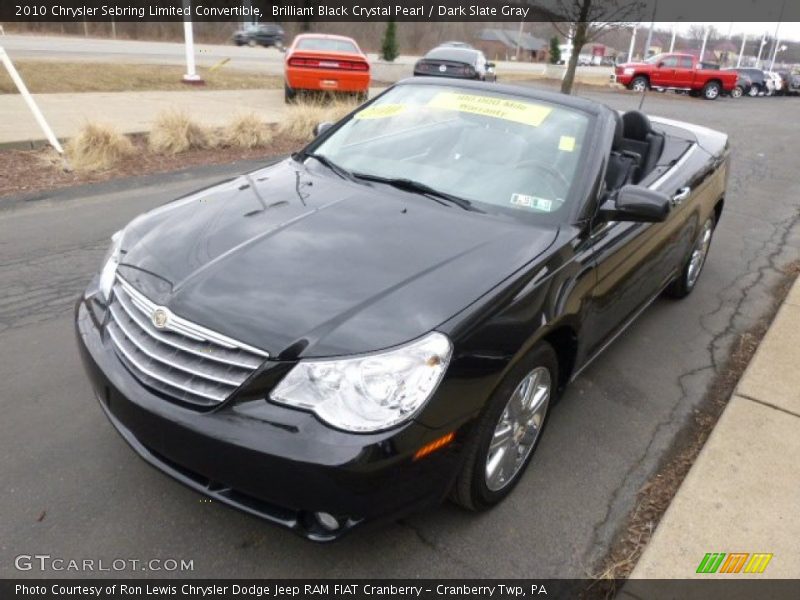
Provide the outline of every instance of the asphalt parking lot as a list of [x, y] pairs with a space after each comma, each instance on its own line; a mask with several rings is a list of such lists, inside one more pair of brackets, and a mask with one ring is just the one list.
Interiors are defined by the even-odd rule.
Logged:
[[[159, 176], [119, 185], [100, 184], [91, 191], [53, 192], [42, 199], [0, 208], [0, 465], [3, 490], [0, 501], [0, 577], [43, 576], [39, 571], [16, 572], [13, 558], [19, 554], [43, 554], [70, 559], [192, 559], [194, 570], [188, 573], [122, 571], [127, 576], [260, 577], [587, 577], [633, 505], [636, 492], [652, 473], [703, 396], [733, 342], [763, 315], [781, 266], [800, 257], [800, 185], [796, 125], [800, 120], [800, 98], [703, 100], [650, 93], [643, 107], [648, 112], [729, 132], [734, 154], [726, 206], [702, 279], [692, 296], [682, 302], [659, 300], [573, 384], [557, 408], [533, 462], [514, 494], [492, 512], [474, 516], [448, 505], [385, 527], [361, 531], [333, 545], [314, 545], [237, 511], [209, 502], [146, 465], [127, 446], [103, 417], [80, 366], [72, 329], [72, 304], [99, 264], [111, 234], [138, 213], [224, 175], [224, 169], [202, 171], [192, 178]], [[637, 107], [640, 97], [622, 92], [596, 91], [583, 94], [623, 110]], [[50, 571], [45, 576], [80, 575]]]

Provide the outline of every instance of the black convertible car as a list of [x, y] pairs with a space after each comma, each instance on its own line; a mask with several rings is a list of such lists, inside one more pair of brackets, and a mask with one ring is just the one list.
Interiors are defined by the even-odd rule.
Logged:
[[143, 214], [114, 236], [107, 257], [75, 309], [78, 343], [98, 400], [114, 427], [143, 459], [197, 491], [319, 541], [335, 539], [360, 523], [395, 517], [447, 498], [476, 511], [497, 504], [516, 486], [532, 455], [560, 392], [661, 293], [683, 298], [695, 288], [723, 207], [730, 158], [725, 134], [674, 121], [653, 121], [637, 111], [621, 114], [589, 100], [531, 89], [417, 77], [399, 83], [320, 133], [312, 143], [291, 157]]

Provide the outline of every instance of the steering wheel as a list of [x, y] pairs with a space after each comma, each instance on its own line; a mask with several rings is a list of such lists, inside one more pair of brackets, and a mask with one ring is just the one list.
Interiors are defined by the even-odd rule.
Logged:
[[514, 166], [514, 170], [532, 167], [541, 171], [554, 180], [563, 187], [561, 196], [563, 196], [569, 188], [570, 184], [563, 174], [555, 168], [537, 159], [526, 159], [521, 161]]

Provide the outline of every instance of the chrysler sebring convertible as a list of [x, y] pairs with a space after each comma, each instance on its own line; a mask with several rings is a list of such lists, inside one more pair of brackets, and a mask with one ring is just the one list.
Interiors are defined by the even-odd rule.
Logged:
[[561, 391], [660, 294], [682, 299], [697, 285], [724, 202], [729, 161], [727, 136], [699, 126], [653, 118], [636, 111], [621, 114], [589, 100], [526, 88], [416, 77], [397, 84], [334, 124], [319, 124], [314, 141], [291, 157], [144, 213], [113, 236], [106, 258], [76, 306], [77, 342], [103, 412], [133, 450], [152, 465], [199, 492], [318, 541], [333, 540], [364, 523], [392, 519], [449, 498], [470, 510], [487, 510], [508, 495], [523, 476]]

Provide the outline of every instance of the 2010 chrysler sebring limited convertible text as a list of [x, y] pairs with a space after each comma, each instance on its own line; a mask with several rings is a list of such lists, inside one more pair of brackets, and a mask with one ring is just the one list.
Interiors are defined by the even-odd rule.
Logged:
[[723, 204], [729, 161], [726, 135], [683, 123], [649, 119], [639, 112], [617, 113], [600, 104], [579, 98], [492, 84], [417, 78], [399, 83], [337, 123], [318, 126], [316, 140], [290, 158], [143, 214], [114, 236], [103, 266], [77, 305], [77, 333], [83, 358], [101, 405], [116, 429], [143, 459], [200, 492], [319, 541], [335, 539], [360, 523], [398, 516], [448, 497], [471, 509], [485, 509], [501, 501], [520, 480], [560, 391], [660, 293], [684, 297], [696, 286]]

